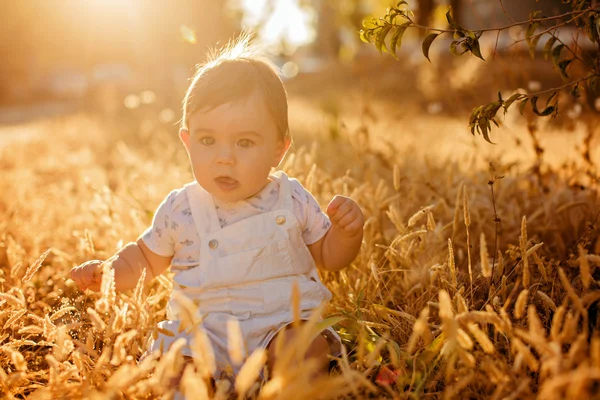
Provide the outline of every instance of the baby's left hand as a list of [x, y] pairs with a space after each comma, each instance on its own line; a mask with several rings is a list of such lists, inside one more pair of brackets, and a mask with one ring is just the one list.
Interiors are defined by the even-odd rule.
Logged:
[[332, 223], [334, 228], [337, 228], [344, 236], [352, 237], [358, 234], [362, 234], [362, 231], [364, 223], [364, 217], [360, 208], [353, 200], [347, 197], [336, 195], [331, 201], [327, 207], [326, 212]]

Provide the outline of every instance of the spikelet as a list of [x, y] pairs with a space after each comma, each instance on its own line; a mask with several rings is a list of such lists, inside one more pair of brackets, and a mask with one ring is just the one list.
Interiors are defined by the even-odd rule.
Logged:
[[60, 309], [54, 313], [50, 316], [50, 320], [54, 322], [55, 321], [68, 313], [72, 311], [76, 312], [77, 310], [77, 308], [70, 306], [72, 307], [64, 307]]
[[460, 215], [460, 211], [461, 207], [460, 206], [462, 202], [462, 198], [464, 182], [461, 181], [458, 188], [456, 195], [454, 212], [453, 219], [452, 228], [453, 226], [452, 234], [452, 238], [455, 238], [459, 228]]
[[216, 369], [215, 355], [210, 340], [203, 328], [195, 330], [194, 336], [189, 347], [191, 348], [194, 360], [194, 364], [199, 374], [204, 378], [209, 378], [215, 373]]
[[449, 237], [448, 242], [448, 265], [450, 272], [451, 276], [451, 280], [452, 286], [456, 288], [457, 286], [457, 282], [456, 271], [454, 255], [452, 243], [452, 241]]
[[522, 273], [523, 285], [527, 290], [530, 285], [530, 274], [527, 253], [527, 229], [526, 216], [523, 216], [521, 226], [521, 234], [519, 242], [520, 244], [520, 248], [522, 260]]
[[453, 318], [454, 314], [452, 307], [452, 302], [448, 293], [444, 290], [439, 290], [439, 303], [440, 309], [439, 314], [441, 319], [449, 319]]
[[137, 330], [133, 329], [126, 332], [120, 334], [114, 342], [112, 358], [110, 362], [111, 365], [116, 366], [120, 365], [127, 357], [127, 350], [129, 347], [130, 342], [134, 339], [137, 334]]
[[408, 228], [411, 228], [415, 226], [421, 219], [424, 216], [429, 212], [432, 207], [433, 206], [427, 206], [418, 211], [409, 218], [407, 225]]
[[547, 295], [543, 292], [538, 290], [536, 293], [537, 297], [539, 297], [542, 301], [546, 308], [553, 311], [556, 311], [557, 309], [556, 305], [552, 299]]
[[399, 165], [395, 163], [393, 166], [393, 186], [396, 191], [399, 191], [401, 186], [401, 182], [400, 184], [401, 178], [400, 173], [400, 169]]
[[548, 282], [548, 274], [546, 270], [546, 268], [543, 261], [539, 255], [535, 252], [532, 253], [532, 254], [536, 264], [537, 265], [541, 275], [544, 282]]
[[474, 343], [464, 330], [459, 328], [457, 331], [457, 340], [460, 346], [465, 349], [468, 350], [472, 350]]
[[144, 268], [134, 290], [133, 298], [134, 298], [137, 304], [141, 305], [142, 303], [142, 297], [145, 280], [147, 272], [146, 268]]
[[228, 352], [231, 360], [234, 365], [241, 365], [245, 357], [246, 353], [245, 347], [240, 325], [238, 320], [234, 318], [230, 318], [227, 322], [227, 336]]
[[489, 262], [487, 247], [485, 235], [482, 231], [480, 238], [480, 253], [481, 263], [482, 275], [486, 278], [491, 277], [492, 273], [491, 268]]
[[471, 249], [469, 228], [471, 224], [468, 196], [466, 186], [463, 189], [463, 210], [464, 222], [466, 230], [467, 246], [467, 254], [468, 264], [469, 280], [471, 287], [471, 297], [473, 297], [473, 278], [471, 257], [470, 247]]
[[524, 314], [526, 308], [528, 304], [528, 296], [529, 292], [528, 289], [523, 289], [519, 294], [516, 301], [514, 311], [514, 315], [516, 319], [521, 319]]
[[539, 337], [546, 338], [546, 332], [540, 320], [535, 306], [530, 304], [528, 308], [528, 319], [529, 331]]
[[109, 262], [102, 263], [102, 279], [100, 292], [102, 297], [96, 301], [95, 306], [96, 310], [101, 313], [109, 313], [110, 307], [114, 304], [116, 296], [114, 277], [114, 270]]
[[239, 373], [236, 378], [235, 383], [235, 387], [240, 398], [243, 398], [245, 394], [253, 385], [260, 375], [261, 370], [267, 359], [267, 355], [265, 350], [259, 348], [252, 353], [241, 368]]
[[28, 282], [33, 276], [41, 266], [45, 259], [52, 249], [53, 248], [48, 248], [27, 270], [23, 278], [22, 279], [23, 282]]
[[539, 368], [539, 362], [532, 353], [529, 347], [524, 344], [519, 338], [513, 336], [512, 341], [513, 352], [521, 356], [521, 357], [527, 364], [531, 371], [537, 372]]
[[106, 324], [105, 323], [98, 313], [93, 309], [88, 307], [87, 312], [93, 325], [95, 330], [100, 333], [100, 332], [104, 332], [106, 328]]
[[596, 336], [592, 338], [590, 348], [590, 357], [591, 365], [593, 368], [600, 369], [600, 336]]
[[428, 231], [434, 231], [436, 228], [436, 224], [435, 219], [431, 210], [428, 210], [427, 213], [427, 221], [426, 226]]
[[85, 229], [84, 234], [85, 246], [85, 250], [89, 255], [93, 255], [95, 252], [95, 247], [93, 239], [90, 233], [87, 229]]
[[458, 314], [460, 314], [467, 313], [469, 310], [465, 300], [464, 299], [460, 292], [455, 293], [455, 297], [457, 304], [457, 308]]
[[470, 371], [467, 375], [463, 376], [455, 383], [447, 388], [444, 392], [444, 400], [448, 400], [456, 398], [459, 393], [470, 384], [475, 377], [475, 371]]
[[592, 279], [590, 272], [590, 266], [588, 260], [586, 256], [586, 252], [582, 245], [578, 245], [579, 258], [579, 262], [581, 278], [582, 284], [585, 289], [589, 289], [590, 283]]
[[565, 306], [561, 305], [556, 311], [553, 317], [551, 326], [550, 337], [554, 340], [558, 339], [561, 331], [564, 318], [567, 310]]
[[188, 364], [185, 368], [182, 377], [180, 385], [185, 398], [191, 399], [202, 400], [207, 400], [210, 398], [207, 386], [205, 380], [200, 376], [194, 373], [194, 365]]
[[23, 309], [16, 311], [5, 323], [2, 329], [9, 329], [19, 320], [27, 313], [27, 309]]
[[10, 356], [11, 361], [15, 367], [17, 371], [22, 372], [26, 372], [27, 370], [27, 362], [26, 362], [24, 357], [19, 351], [11, 349], [11, 348], [7, 346], [3, 346], [1, 350], [3, 350], [9, 354]]
[[66, 326], [62, 325], [57, 330], [56, 341], [56, 345], [53, 349], [53, 353], [56, 359], [61, 362], [66, 360], [71, 352], [74, 350], [74, 346], [73, 342], [70, 337], [66, 332]]
[[411, 335], [408, 341], [407, 350], [408, 354], [412, 354], [415, 349], [418, 339], [428, 333], [430, 339], [430, 335], [429, 328], [427, 323], [429, 315], [429, 310], [427, 306], [421, 310], [419, 317], [415, 322]]
[[570, 283], [563, 269], [559, 267], [558, 270], [560, 279], [563, 286], [567, 292], [568, 296], [573, 302], [576, 307], [580, 312], [585, 313], [585, 311], [580, 297], [578, 297]]
[[492, 354], [495, 352], [495, 347], [489, 338], [487, 334], [482, 331], [476, 324], [472, 323], [466, 325], [469, 331], [477, 341], [484, 351], [485, 353]]
[[111, 325], [112, 332], [118, 333], [122, 331], [126, 323], [126, 320], [129, 303], [125, 303], [121, 309], [120, 309], [116, 306], [114, 307], [116, 312], [115, 318], [113, 320], [112, 327]]
[[299, 328], [301, 319], [300, 314], [300, 291], [297, 280], [293, 282], [291, 297], [291, 301], [293, 316], [293, 323], [294, 327]]

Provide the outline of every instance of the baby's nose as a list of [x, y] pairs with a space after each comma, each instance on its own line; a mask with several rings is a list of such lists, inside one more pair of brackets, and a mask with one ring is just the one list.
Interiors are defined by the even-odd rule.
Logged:
[[233, 149], [229, 146], [221, 146], [217, 155], [216, 162], [222, 164], [234, 164], [235, 162], [235, 153]]

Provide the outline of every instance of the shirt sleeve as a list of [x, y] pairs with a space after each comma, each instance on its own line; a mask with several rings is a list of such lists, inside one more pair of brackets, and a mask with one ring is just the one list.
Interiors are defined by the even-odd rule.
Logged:
[[173, 191], [168, 195], [158, 207], [153, 218], [152, 225], [145, 230], [141, 237], [143, 241], [150, 250], [156, 254], [161, 256], [168, 257], [173, 256], [175, 252], [174, 247], [175, 242], [174, 237], [175, 236], [170, 222], [172, 217], [172, 207], [177, 191]]
[[305, 189], [297, 180], [290, 181], [292, 190], [292, 196], [294, 200], [294, 209], [302, 229], [302, 238], [307, 245], [313, 244], [323, 238], [332, 225], [328, 217], [322, 210], [319, 204], [312, 194]]

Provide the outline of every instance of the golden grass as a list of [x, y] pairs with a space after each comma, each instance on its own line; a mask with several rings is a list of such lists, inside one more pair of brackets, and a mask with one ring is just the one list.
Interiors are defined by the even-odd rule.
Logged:
[[[596, 218], [600, 209], [596, 190], [569, 185], [559, 171], [544, 169], [537, 175], [507, 164], [493, 166], [506, 177], [493, 182], [500, 229], [497, 239], [487, 170], [430, 155], [416, 154], [388, 141], [383, 147], [368, 128], [348, 129], [337, 143], [321, 138], [318, 145], [296, 146], [282, 167], [306, 185], [323, 204], [335, 194], [350, 195], [360, 203], [366, 216], [364, 244], [356, 261], [344, 271], [321, 275], [335, 296], [326, 313], [339, 316], [334, 325], [346, 345], [337, 372], [331, 378], [311, 380], [315, 365], [297, 362], [297, 355], [319, 328], [316, 320], [303, 326], [297, 346], [283, 349], [282, 362], [266, 383], [255, 382], [265, 360], [265, 353], [246, 354], [235, 328], [230, 333], [233, 359], [246, 361], [237, 380], [218, 379], [214, 393], [204, 383], [216, 367], [205, 336], [198, 332], [193, 347], [204, 356], [185, 366], [179, 342], [161, 358], [152, 355], [139, 361], [149, 338], [157, 333], [156, 323], [165, 318], [165, 305], [173, 285], [165, 275], [126, 293], [115, 293], [111, 273], [105, 274], [100, 294], [81, 293], [67, 277], [71, 267], [93, 258], [106, 259], [125, 242], [135, 239], [149, 223], [154, 209], [170, 189], [191, 180], [187, 159], [172, 128], [166, 129], [150, 116], [140, 125], [136, 120], [106, 123], [83, 114], [22, 126], [40, 133], [22, 141], [6, 142], [0, 152], [0, 395], [4, 398], [156, 398], [174, 395], [167, 382], [183, 371], [181, 390], [194, 398], [227, 398], [235, 388], [240, 396], [263, 399], [320, 398], [451, 398], [534, 399], [593, 398], [600, 388], [600, 340], [597, 315], [600, 292], [597, 282], [600, 247]], [[374, 381], [383, 365], [397, 375], [396, 383], [384, 385]], [[197, 322], [192, 310], [184, 325], [191, 329]]]

